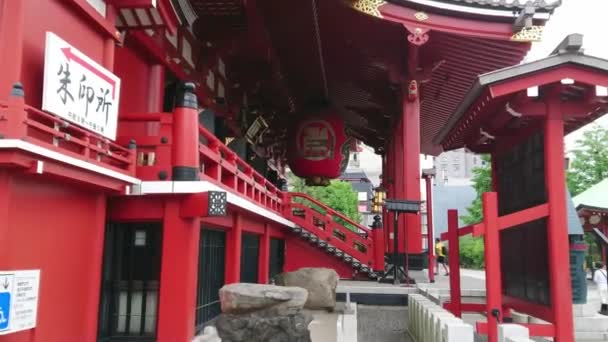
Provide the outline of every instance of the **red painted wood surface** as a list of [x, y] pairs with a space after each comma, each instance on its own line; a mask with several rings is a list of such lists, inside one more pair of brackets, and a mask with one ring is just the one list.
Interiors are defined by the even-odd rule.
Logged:
[[565, 266], [570, 264], [568, 231], [567, 222], [564, 153], [564, 122], [560, 110], [560, 98], [556, 92], [546, 100], [547, 110], [547, 117], [545, 121], [545, 177], [549, 210], [547, 226], [548, 252], [551, 300], [551, 304], [554, 315], [555, 341], [560, 342], [574, 341], [574, 337], [572, 309], [572, 293], [570, 272], [566, 271]]
[[430, 282], [433, 283], [435, 280], [434, 268], [435, 266], [435, 250], [434, 246], [435, 242], [433, 222], [433, 211], [432, 188], [432, 176], [424, 177], [425, 181], [426, 195], [426, 208], [427, 212], [426, 216], [427, 224], [427, 242], [428, 264], [428, 277]]
[[157, 332], [157, 341], [189, 341], [194, 335], [196, 298], [198, 274], [198, 265], [200, 230], [200, 218], [181, 218], [180, 212], [181, 206], [181, 198], [166, 199], [165, 206], [165, 215], [163, 221], [163, 231], [160, 285]]
[[304, 267], [321, 267], [334, 269], [342, 279], [351, 279], [353, 276], [353, 270], [350, 266], [320, 249], [312, 248], [308, 242], [295, 235], [290, 235], [286, 237], [285, 258], [284, 271], [287, 272], [295, 271]]
[[462, 316], [461, 302], [462, 303], [460, 278], [459, 247], [458, 222], [458, 210], [448, 210], [448, 259], [450, 267], [449, 281], [450, 285], [450, 308], [452, 313], [458, 317]]
[[497, 195], [495, 192], [487, 192], [482, 195], [483, 207], [483, 219], [485, 228], [484, 241], [484, 249], [485, 267], [486, 275], [485, 279], [486, 285], [486, 312], [488, 323], [488, 342], [498, 342], [498, 326], [502, 321], [502, 290], [501, 271], [500, 250]]
[[14, 173], [2, 168], [0, 176], [0, 241], [3, 246], [0, 250], [0, 270], [41, 269], [37, 329], [2, 336], [2, 342], [63, 341], [96, 341], [98, 301], [100, 291], [102, 258], [105, 223], [106, 197], [100, 192], [67, 185], [63, 182], [50, 180], [36, 175], [31, 176]]

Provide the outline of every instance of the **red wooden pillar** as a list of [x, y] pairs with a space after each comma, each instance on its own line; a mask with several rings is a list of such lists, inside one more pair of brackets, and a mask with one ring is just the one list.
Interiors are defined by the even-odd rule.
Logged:
[[485, 230], [484, 237], [484, 250], [486, 279], [486, 300], [488, 328], [488, 342], [498, 342], [498, 326], [502, 319], [502, 291], [499, 236], [498, 221], [497, 194], [494, 191], [482, 194], [483, 212], [483, 221]]
[[[107, 37], [104, 42], [103, 59], [102, 63], [103, 67], [109, 70], [109, 71], [113, 71], [114, 67], [115, 45], [115, 41], [113, 37]], [[106, 6], [106, 19], [109, 23], [113, 25], [115, 21], [116, 15], [116, 11], [114, 7], [110, 2]], [[117, 30], [114, 34], [120, 34]]]
[[425, 177], [426, 195], [427, 219], [427, 239], [428, 261], [428, 277], [430, 282], [434, 283], [435, 280], [434, 275], [434, 263], [435, 259], [434, 252], [434, 238], [433, 223], [432, 200], [432, 178], [430, 175]]
[[270, 252], [270, 233], [268, 223], [265, 224], [264, 233], [260, 235], [259, 254], [258, 277], [258, 283], [265, 284], [269, 283], [269, 274]]
[[172, 173], [172, 179], [176, 181], [193, 181], [199, 179], [200, 159], [198, 148], [199, 144], [199, 138], [198, 105], [195, 93], [195, 87], [194, 83], [184, 83], [179, 86], [177, 94], [175, 98], [175, 108], [173, 112]]
[[[387, 167], [387, 176], [385, 180], [385, 183], [387, 187], [387, 198], [395, 198], [395, 170], [394, 147], [394, 135], [393, 137], [387, 151], [386, 163]], [[394, 235], [393, 214], [385, 209], [383, 222], [386, 227], [385, 232], [385, 238], [386, 248], [387, 252], [392, 253], [394, 248], [392, 240]]]
[[[420, 105], [419, 96], [408, 97], [406, 92], [404, 95], [402, 129], [401, 143], [403, 144], [403, 173], [396, 176], [403, 177], [404, 186], [402, 199], [417, 201], [421, 201], [420, 166]], [[419, 214], [405, 214], [405, 222], [406, 242], [405, 251], [409, 254], [416, 253], [422, 253], [422, 243], [421, 220]]]
[[238, 212], [233, 214], [233, 227], [227, 232], [226, 249], [225, 283], [228, 284], [240, 282], [242, 238], [242, 220], [241, 216]]
[[546, 101], [547, 115], [545, 123], [544, 148], [545, 158], [545, 178], [549, 210], [547, 230], [551, 300], [551, 304], [554, 317], [555, 341], [559, 342], [574, 341], [573, 329], [572, 298], [570, 273], [568, 269], [569, 261], [569, 246], [566, 211], [566, 199], [564, 153], [564, 124], [560, 107], [560, 100], [558, 94], [552, 93]]
[[456, 317], [462, 317], [461, 301], [460, 267], [459, 258], [459, 246], [458, 223], [458, 210], [448, 210], [448, 258], [450, 269], [449, 277], [450, 289], [450, 310]]
[[149, 79], [147, 97], [147, 108], [148, 112], [162, 112], [163, 110], [165, 69], [163, 65], [159, 64], [154, 65], [150, 66], [149, 73]]
[[0, 16], [3, 20], [0, 20], [0, 70], [2, 77], [0, 77], [0, 98], [4, 99], [9, 94], [13, 84], [20, 81], [21, 77], [23, 49], [24, 11], [24, 0], [9, 0], [0, 2]]
[[387, 229], [382, 225], [387, 226], [387, 222], [381, 222], [381, 218], [375, 215], [374, 220], [372, 227], [374, 254], [373, 264], [372, 266], [373, 270], [379, 272], [383, 272], [385, 267], [385, 238], [384, 231]]
[[163, 232], [160, 292], [157, 341], [190, 341], [194, 334], [197, 277], [198, 269], [197, 264], [199, 255], [200, 219], [196, 218], [183, 219], [180, 215], [181, 198], [171, 198], [166, 201], [163, 225]]

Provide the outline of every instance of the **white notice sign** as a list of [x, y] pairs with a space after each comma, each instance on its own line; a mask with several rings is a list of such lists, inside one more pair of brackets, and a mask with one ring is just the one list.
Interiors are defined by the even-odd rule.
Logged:
[[51, 32], [46, 32], [46, 38], [43, 95], [42, 109], [59, 116], [84, 128], [102, 135], [115, 141], [117, 123], [120, 87], [120, 79], [116, 76]]
[[28, 270], [24, 271], [0, 271], [0, 335], [12, 333], [36, 327], [36, 323], [40, 274], [40, 270]]

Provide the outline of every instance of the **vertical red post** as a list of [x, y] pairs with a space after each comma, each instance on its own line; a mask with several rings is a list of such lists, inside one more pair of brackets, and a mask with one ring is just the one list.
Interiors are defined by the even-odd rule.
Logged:
[[483, 221], [485, 230], [484, 235], [484, 250], [486, 278], [486, 299], [488, 330], [488, 342], [498, 342], [498, 325], [502, 320], [502, 295], [499, 233], [498, 226], [498, 219], [497, 196], [496, 192], [490, 192], [482, 194], [483, 212]]
[[226, 255], [225, 284], [228, 284], [240, 282], [241, 264], [242, 234], [242, 219], [240, 214], [237, 212], [233, 214], [233, 227], [227, 232]]
[[270, 229], [267, 222], [264, 228], [264, 233], [259, 237], [260, 241], [259, 248], [259, 254], [258, 277], [258, 282], [262, 284], [267, 284], [269, 281], [270, 252]]
[[[380, 215], [376, 215], [374, 218], [374, 222], [372, 226], [372, 231], [374, 254], [373, 264], [372, 266], [373, 270], [379, 272], [383, 272], [385, 267], [385, 239], [383, 224]], [[384, 225], [386, 225], [385, 221]]]
[[[109, 71], [113, 71], [114, 66], [115, 46], [115, 41], [113, 37], [109, 37], [105, 39], [104, 44], [103, 55], [103, 59], [102, 63], [104, 68], [108, 69]], [[108, 3], [106, 7], [106, 19], [110, 24], [114, 24], [116, 16], [116, 11], [114, 7], [111, 3]], [[115, 30], [115, 34], [119, 34], [119, 32]]]
[[427, 239], [428, 261], [428, 277], [430, 282], [434, 283], [435, 280], [434, 275], [434, 260], [435, 262], [434, 249], [433, 212], [432, 211], [432, 176], [426, 176], [425, 178], [426, 194], [427, 220]]
[[21, 80], [22, 60], [23, 53], [24, 11], [24, 6], [25, 0], [9, 0], [0, 2], [2, 17], [0, 21], [0, 52], [0, 69], [2, 76], [0, 79], [0, 98], [4, 98], [9, 93], [12, 86]]
[[166, 200], [163, 227], [162, 253], [159, 308], [157, 341], [188, 341], [192, 339], [194, 333], [196, 298], [196, 289], [198, 278], [198, 270], [197, 266], [199, 253], [200, 225], [200, 218], [186, 219], [180, 217], [181, 200], [177, 197]]
[[547, 113], [545, 124], [544, 146], [545, 158], [545, 180], [548, 199], [549, 213], [547, 227], [549, 273], [550, 277], [551, 303], [554, 317], [555, 341], [559, 342], [574, 341], [573, 326], [571, 282], [569, 268], [569, 246], [566, 211], [565, 167], [564, 162], [564, 123], [561, 112], [558, 93], [551, 93], [546, 101]]
[[448, 258], [450, 269], [449, 277], [450, 287], [450, 310], [457, 318], [462, 316], [461, 302], [462, 304], [461, 295], [460, 273], [459, 252], [458, 218], [458, 210], [448, 210]]
[[180, 85], [175, 98], [175, 108], [173, 113], [172, 156], [172, 179], [176, 181], [191, 181], [199, 179], [200, 159], [198, 148], [199, 142], [198, 117], [198, 105], [195, 93], [195, 87], [194, 83], [187, 82]]
[[[404, 187], [404, 199], [415, 201], [421, 201], [420, 166], [420, 103], [419, 96], [408, 96], [409, 88], [404, 94], [402, 130], [403, 158], [403, 173], [396, 176], [403, 177]], [[422, 243], [421, 220], [419, 214], [405, 214], [405, 221], [406, 245], [405, 250], [407, 254], [418, 253], [422, 253]]]
[[164, 91], [165, 69], [162, 64], [155, 64], [150, 66], [149, 73], [149, 79], [147, 97], [148, 95], [147, 108], [148, 112], [163, 112]]

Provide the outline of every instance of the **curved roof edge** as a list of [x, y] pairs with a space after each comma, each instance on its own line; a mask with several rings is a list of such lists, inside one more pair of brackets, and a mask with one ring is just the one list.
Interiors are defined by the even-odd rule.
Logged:
[[531, 2], [527, 0], [386, 0], [389, 2], [400, 5], [410, 5], [414, 4], [446, 11], [463, 13], [462, 14], [513, 18], [519, 12], [531, 5], [535, 10], [533, 18], [543, 20], [548, 20], [550, 15], [555, 9], [561, 5], [562, 0], [538, 0]]
[[579, 194], [573, 198], [573, 202], [577, 209], [585, 208], [594, 209], [608, 210], [608, 198], [606, 194], [608, 190], [608, 177]]

